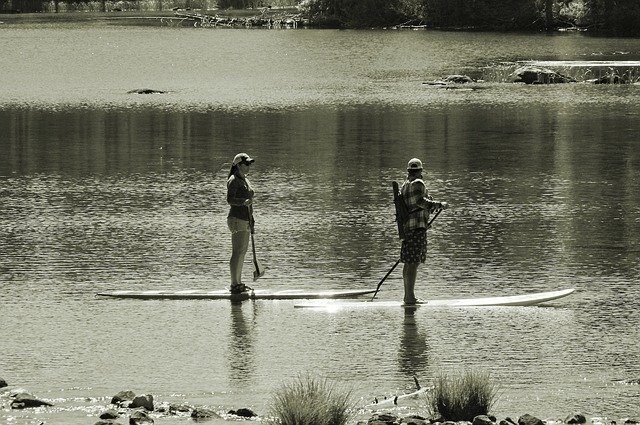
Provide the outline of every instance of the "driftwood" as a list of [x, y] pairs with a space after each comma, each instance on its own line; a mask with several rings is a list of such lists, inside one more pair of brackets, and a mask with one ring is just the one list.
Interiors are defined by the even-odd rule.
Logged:
[[177, 17], [193, 21], [195, 27], [243, 27], [248, 28], [252, 27], [275, 28], [296, 28], [300, 26], [306, 26], [309, 22], [299, 14], [281, 13], [283, 14], [266, 14], [265, 7], [260, 15], [245, 17], [234, 17], [215, 14], [213, 15], [198, 13], [175, 12]]

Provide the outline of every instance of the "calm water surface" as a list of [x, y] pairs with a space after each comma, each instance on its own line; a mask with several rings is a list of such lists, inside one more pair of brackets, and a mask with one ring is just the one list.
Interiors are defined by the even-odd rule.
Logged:
[[[55, 423], [92, 424], [114, 394], [124, 389], [153, 394], [157, 402], [185, 402], [224, 411], [245, 406], [265, 415], [274, 390], [301, 373], [317, 373], [353, 388], [359, 406], [412, 389], [414, 374], [425, 386], [440, 372], [474, 368], [488, 371], [501, 390], [494, 414], [516, 417], [527, 412], [543, 418], [561, 418], [573, 412], [616, 419], [640, 416], [639, 387], [628, 382], [640, 378], [639, 314], [640, 198], [640, 86], [563, 85], [543, 87], [511, 85], [502, 81], [519, 60], [640, 60], [640, 40], [557, 36], [365, 31], [273, 31], [93, 26], [81, 27], [0, 27], [0, 248], [0, 377], [56, 404], [45, 410], [10, 411], [6, 395], [0, 398], [0, 418], [7, 424]], [[95, 299], [94, 293], [109, 289], [223, 288], [227, 283], [229, 248], [224, 187], [230, 159], [241, 150], [258, 158], [250, 176], [256, 188], [256, 246], [269, 272], [255, 286], [273, 288], [327, 289], [374, 288], [398, 256], [389, 182], [403, 178], [406, 161], [416, 155], [427, 163], [426, 180], [434, 198], [450, 201], [452, 208], [439, 216], [431, 233], [428, 266], [421, 269], [417, 292], [424, 298], [502, 295], [576, 287], [576, 295], [536, 308], [419, 309], [414, 315], [390, 309], [325, 312], [294, 309], [291, 301], [255, 301], [232, 306], [223, 301], [147, 301]], [[421, 83], [456, 72], [487, 80], [470, 90], [442, 90]], [[381, 300], [402, 297], [400, 272], [395, 272], [382, 287]], [[144, 87], [170, 91], [158, 96], [133, 96], [126, 91]], [[397, 409], [424, 413], [424, 402], [417, 401]], [[181, 425], [190, 419], [160, 417], [156, 423]]]

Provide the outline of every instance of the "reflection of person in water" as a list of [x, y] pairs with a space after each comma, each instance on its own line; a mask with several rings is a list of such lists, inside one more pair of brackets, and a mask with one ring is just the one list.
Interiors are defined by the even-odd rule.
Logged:
[[407, 307], [405, 312], [400, 342], [399, 355], [399, 364], [401, 372], [410, 377], [419, 377], [424, 375], [428, 365], [428, 347], [425, 335], [419, 329], [415, 316], [417, 308], [411, 307]]
[[227, 353], [228, 367], [231, 382], [248, 383], [254, 379], [255, 369], [255, 360], [253, 338], [251, 331], [254, 326], [248, 326], [245, 318], [245, 314], [250, 308], [254, 316], [252, 320], [255, 320], [256, 307], [254, 303], [231, 303], [231, 328], [229, 346]]

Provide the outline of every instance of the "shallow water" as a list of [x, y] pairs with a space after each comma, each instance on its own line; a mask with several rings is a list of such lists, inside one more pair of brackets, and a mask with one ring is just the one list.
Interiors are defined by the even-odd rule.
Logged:
[[[11, 412], [4, 397], [0, 416], [7, 423], [91, 423], [114, 394], [124, 389], [153, 394], [157, 402], [180, 401], [226, 410], [246, 406], [266, 415], [272, 391], [301, 373], [317, 373], [353, 388], [359, 406], [412, 389], [414, 374], [425, 386], [440, 372], [471, 368], [489, 371], [502, 391], [493, 412], [499, 416], [528, 414], [557, 419], [574, 412], [614, 419], [640, 415], [639, 388], [624, 381], [640, 378], [638, 296], [640, 218], [639, 87], [576, 84], [539, 87], [503, 84], [504, 69], [529, 60], [640, 60], [640, 40], [587, 38], [578, 36], [472, 34], [419, 31], [273, 31], [95, 26], [87, 27], [1, 27], [0, 66], [5, 83], [0, 88], [0, 348], [0, 377], [56, 404], [55, 408]], [[258, 158], [250, 178], [256, 187], [257, 250], [269, 273], [255, 285], [268, 288], [335, 289], [375, 287], [398, 256], [389, 182], [403, 178], [405, 161], [416, 155], [427, 163], [426, 179], [433, 197], [451, 202], [431, 231], [428, 265], [421, 270], [417, 291], [423, 299], [499, 295], [577, 287], [573, 296], [534, 308], [419, 309], [415, 314], [381, 309], [329, 312], [294, 309], [291, 301], [255, 301], [232, 306], [223, 301], [145, 301], [96, 299], [94, 293], [108, 289], [221, 288], [227, 285], [229, 245], [223, 189], [229, 161], [240, 150]], [[465, 73], [489, 80], [469, 90], [443, 90], [421, 84], [451, 73]], [[399, 270], [382, 285], [381, 300], [401, 298]], [[125, 93], [140, 86], [169, 91], [166, 95], [140, 96]], [[189, 419], [158, 417], [157, 424], [183, 423]], [[416, 402], [399, 410], [424, 412], [424, 402]]]

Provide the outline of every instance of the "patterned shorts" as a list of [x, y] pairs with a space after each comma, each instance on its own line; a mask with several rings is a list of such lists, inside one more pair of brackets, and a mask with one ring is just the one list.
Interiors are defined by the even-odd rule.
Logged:
[[423, 263], [426, 261], [427, 247], [427, 240], [426, 229], [416, 229], [406, 233], [406, 236], [402, 243], [400, 258], [401, 262], [406, 263]]

